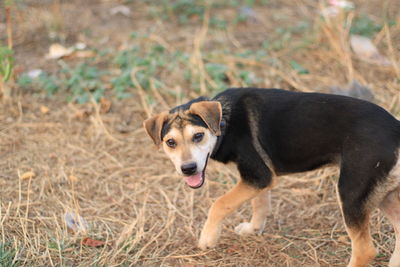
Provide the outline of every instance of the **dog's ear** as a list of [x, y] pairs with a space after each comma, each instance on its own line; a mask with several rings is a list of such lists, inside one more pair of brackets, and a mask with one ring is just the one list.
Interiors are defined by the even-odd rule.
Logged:
[[221, 135], [221, 130], [220, 125], [222, 117], [222, 108], [220, 103], [216, 101], [199, 101], [201, 102], [196, 102], [191, 105], [189, 111], [190, 113], [198, 115], [207, 125], [211, 131], [214, 135], [219, 136]]
[[164, 124], [167, 119], [168, 115], [168, 112], [162, 112], [148, 119], [143, 122], [143, 125], [145, 129], [148, 134], [152, 139], [156, 146], [159, 146], [161, 143], [161, 132]]

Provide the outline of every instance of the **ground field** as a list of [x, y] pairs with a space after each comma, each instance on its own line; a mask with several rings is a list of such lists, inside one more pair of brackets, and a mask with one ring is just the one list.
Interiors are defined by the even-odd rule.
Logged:
[[[334, 87], [347, 88], [353, 81], [373, 92], [376, 102], [400, 118], [400, 3], [396, 1], [354, 1], [355, 7], [327, 20], [320, 15], [324, 5], [315, 1], [217, 1], [212, 4], [205, 1], [129, 1], [107, 0], [75, 1], [25, 1], [14, 2], [12, 23], [16, 66], [11, 98], [0, 105], [0, 266], [344, 266], [350, 256], [351, 250], [337, 203], [335, 189], [338, 173], [334, 166], [312, 172], [282, 177], [273, 192], [273, 209], [263, 234], [259, 236], [239, 237], [232, 231], [236, 225], [250, 218], [250, 206], [246, 205], [226, 220], [220, 242], [214, 250], [201, 251], [195, 246], [210, 204], [237, 182], [238, 174], [235, 167], [211, 162], [207, 170], [207, 183], [199, 190], [190, 190], [176, 173], [166, 156], [155, 148], [142, 128], [142, 121], [150, 115], [200, 95], [213, 95], [224, 88], [242, 86], [277, 87], [297, 91], [331, 92]], [[379, 253], [372, 266], [386, 266], [394, 246], [393, 228], [377, 210], [371, 221], [372, 231]], [[349, 33], [369, 37], [389, 62], [385, 65], [367, 62], [350, 50]], [[58, 43], [69, 48], [78, 42], [85, 43], [87, 54], [75, 54], [57, 60], [44, 58], [51, 44]], [[87, 232], [75, 232], [66, 226], [65, 213], [80, 214], [88, 223]], [[105, 241], [105, 246], [93, 247], [82, 244], [84, 237]], [[42, 76], [30, 80], [26, 75], [32, 69], [42, 69]], [[0, 42], [5, 43], [6, 24], [0, 20]], [[118, 12], [114, 8], [122, 5], [124, 11]]]

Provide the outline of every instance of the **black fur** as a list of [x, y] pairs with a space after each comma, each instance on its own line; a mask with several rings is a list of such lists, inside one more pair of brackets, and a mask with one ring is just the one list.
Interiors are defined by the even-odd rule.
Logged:
[[221, 102], [223, 109], [223, 119], [226, 123], [221, 143], [211, 158], [221, 162], [235, 162], [244, 181], [258, 188], [264, 188], [271, 184], [272, 174], [255, 147], [251, 132], [254, 126], [258, 133], [258, 141], [264, 152], [268, 155], [277, 174], [301, 172], [312, 170], [328, 163], [336, 163], [340, 164], [339, 192], [343, 206], [343, 211], [347, 225], [358, 225], [363, 222], [365, 215], [365, 204], [368, 198], [378, 184], [383, 181], [396, 162], [400, 139], [400, 122], [382, 108], [372, 103], [344, 96], [314, 93], [300, 93], [274, 89], [239, 88], [241, 89], [229, 89], [217, 95], [212, 100]]
[[173, 108], [169, 111], [170, 114], [175, 113], [181, 111], [188, 110], [192, 104], [198, 102], [210, 100], [207, 98], [202, 96], [195, 99], [191, 100], [190, 101], [186, 103]]
[[[197, 98], [192, 100], [186, 103], [173, 108], [169, 111], [170, 114], [177, 113], [181, 111], [183, 111], [188, 110], [193, 103], [204, 101], [208, 101], [209, 99], [205, 97], [199, 97]], [[200, 126], [206, 128], [207, 128], [207, 126], [205, 122], [198, 116], [194, 114], [189, 114], [189, 118], [184, 118], [188, 120], [194, 125]], [[169, 131], [173, 122], [181, 119], [178, 114], [178, 116], [173, 120], [175, 121], [168, 121], [164, 122], [161, 133], [161, 140], [163, 140], [163, 138]]]

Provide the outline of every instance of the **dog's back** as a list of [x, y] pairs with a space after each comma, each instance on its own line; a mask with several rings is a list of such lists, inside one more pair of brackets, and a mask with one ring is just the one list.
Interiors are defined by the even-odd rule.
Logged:
[[[233, 140], [236, 144], [227, 146], [228, 153], [236, 153], [231, 149], [239, 144], [242, 136], [251, 136], [251, 131], [257, 131], [257, 137], [262, 147], [271, 159], [277, 173], [283, 173], [305, 171], [316, 168], [324, 164], [338, 161], [346, 150], [351, 147], [357, 148], [364, 157], [368, 155], [367, 151], [362, 151], [363, 144], [376, 153], [390, 153], [395, 157], [400, 140], [400, 123], [390, 114], [379, 106], [366, 101], [343, 96], [313, 93], [298, 93], [275, 89], [247, 89], [229, 89], [218, 95], [214, 99], [222, 102], [222, 107], [229, 107], [224, 114], [229, 114], [225, 141]], [[387, 165], [383, 164], [379, 167], [384, 171], [389, 171], [395, 162], [391, 162]], [[221, 159], [225, 158], [220, 150]]]

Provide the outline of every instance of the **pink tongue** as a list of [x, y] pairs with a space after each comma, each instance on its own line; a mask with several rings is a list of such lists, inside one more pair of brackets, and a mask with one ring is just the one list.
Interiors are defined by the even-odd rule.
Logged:
[[189, 186], [194, 187], [195, 187], [199, 186], [202, 182], [202, 174], [201, 172], [196, 174], [195, 175], [186, 177], [186, 182]]

